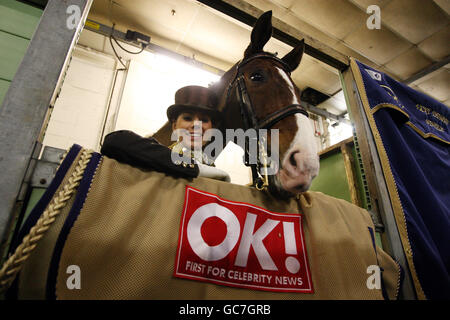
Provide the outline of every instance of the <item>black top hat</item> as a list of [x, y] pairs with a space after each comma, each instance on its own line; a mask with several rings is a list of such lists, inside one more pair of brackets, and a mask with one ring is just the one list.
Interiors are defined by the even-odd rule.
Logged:
[[180, 113], [185, 112], [201, 112], [206, 114], [210, 116], [212, 120], [218, 120], [220, 113], [218, 110], [216, 110], [218, 100], [216, 96], [210, 89], [200, 86], [187, 86], [179, 89], [175, 94], [175, 104], [171, 105], [167, 110], [167, 116], [170, 121], [175, 121]]

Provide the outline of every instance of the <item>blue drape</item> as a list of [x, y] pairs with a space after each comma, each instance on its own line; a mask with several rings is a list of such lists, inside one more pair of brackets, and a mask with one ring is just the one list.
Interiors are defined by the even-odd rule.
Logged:
[[[353, 73], [359, 73], [361, 77], [355, 75], [356, 81], [363, 79], [358, 87], [377, 145], [391, 199], [400, 199], [401, 207], [394, 207], [397, 225], [405, 224], [406, 236], [400, 232], [406, 255], [412, 256], [413, 265], [409, 265], [411, 272], [415, 272], [426, 298], [431, 299], [450, 299], [450, 149], [450, 139], [449, 128], [450, 112], [448, 107], [426, 95], [414, 90], [382, 73], [356, 61], [357, 70]], [[389, 180], [394, 182], [389, 189]], [[383, 165], [384, 156], [388, 157]]]

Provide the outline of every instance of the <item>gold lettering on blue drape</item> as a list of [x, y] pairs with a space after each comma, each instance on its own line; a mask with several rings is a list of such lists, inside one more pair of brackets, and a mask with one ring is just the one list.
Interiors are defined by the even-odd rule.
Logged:
[[432, 114], [433, 117], [439, 120], [446, 125], [448, 125], [449, 121], [446, 117], [442, 115], [435, 111], [433, 111]]
[[[416, 109], [425, 114], [430, 115], [441, 122], [446, 125], [448, 125], [449, 121], [446, 117], [436, 111], [435, 111], [428, 107], [418, 104], [416, 104]], [[444, 132], [444, 128], [440, 125], [428, 119], [427, 118], [426, 123], [429, 125], [440, 131]]]
[[380, 85], [380, 87], [384, 88], [388, 94], [388, 96], [389, 94], [402, 109], [405, 108], [401, 103], [399, 99], [396, 95], [394, 91], [389, 87], [385, 85]]
[[444, 132], [444, 130], [441, 126], [434, 122], [427, 119], [426, 118], [426, 122], [428, 125], [433, 127], [439, 131]]

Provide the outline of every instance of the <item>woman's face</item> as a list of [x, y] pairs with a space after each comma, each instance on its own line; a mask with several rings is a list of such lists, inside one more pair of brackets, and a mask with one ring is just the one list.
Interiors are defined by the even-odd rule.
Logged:
[[196, 148], [200, 148], [205, 145], [207, 141], [204, 141], [203, 138], [206, 130], [212, 128], [212, 122], [210, 117], [202, 113], [194, 112], [183, 112], [177, 117], [176, 121], [172, 123], [172, 130], [181, 129], [185, 130], [179, 130], [178, 137], [182, 139], [182, 143], [187, 147], [192, 149]]

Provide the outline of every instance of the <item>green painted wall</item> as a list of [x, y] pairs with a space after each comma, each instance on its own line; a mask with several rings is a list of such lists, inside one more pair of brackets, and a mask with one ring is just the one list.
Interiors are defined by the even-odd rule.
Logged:
[[343, 157], [341, 153], [337, 152], [332, 154], [321, 157], [320, 162], [320, 170], [318, 176], [313, 181], [310, 190], [315, 191], [319, 191], [331, 196], [349, 201], [351, 203], [351, 197], [348, 185]]
[[2, 102], [7, 90], [8, 90], [10, 83], [11, 82], [6, 80], [0, 79], [0, 106]]
[[21, 228], [30, 214], [32, 210], [44, 194], [47, 189], [45, 188], [32, 188], [29, 200], [28, 201], [24, 216], [22, 221]]
[[1, 0], [0, 3], [0, 105], [19, 66], [24, 56], [30, 41], [42, 15], [43, 10], [14, 0]]

